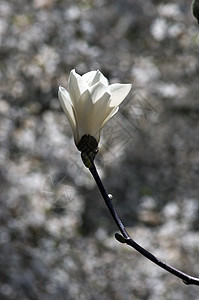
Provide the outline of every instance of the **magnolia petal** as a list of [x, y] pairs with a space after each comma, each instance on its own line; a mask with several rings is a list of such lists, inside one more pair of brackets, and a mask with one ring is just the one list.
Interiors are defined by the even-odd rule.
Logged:
[[93, 79], [92, 85], [93, 85], [98, 82], [100, 81], [102, 83], [106, 86], [108, 87], [108, 83], [109, 84], [107, 79], [98, 69], [97, 71], [94, 78]]
[[68, 119], [70, 124], [73, 131], [73, 134], [75, 137], [76, 133], [76, 123], [74, 111], [72, 106], [71, 103], [70, 97], [68, 93], [64, 88], [60, 86], [59, 88], [58, 95], [61, 106]]
[[72, 104], [70, 96], [68, 92], [64, 87], [60, 86], [59, 87], [59, 91], [63, 96], [64, 94], [65, 99], [71, 104], [72, 107]]
[[105, 119], [102, 124], [100, 130], [94, 134], [93, 135], [96, 139], [98, 143], [99, 143], [101, 132], [103, 128], [110, 119], [116, 114], [119, 109], [119, 107], [116, 107], [112, 109], [110, 113]]
[[96, 84], [90, 87], [89, 88], [89, 92], [90, 92], [93, 103], [96, 103], [101, 97], [102, 99], [102, 97], [105, 93], [108, 94], [110, 99], [111, 95], [109, 92], [108, 87], [106, 87], [103, 83], [99, 82], [96, 83]]
[[86, 80], [87, 84], [90, 86], [91, 86], [97, 83], [97, 82], [101, 82], [102, 83], [106, 86], [108, 87], [108, 81], [106, 77], [98, 70], [96, 71], [92, 71], [88, 72], [81, 77], [85, 80]]
[[98, 72], [96, 71], [90, 71], [82, 75], [82, 79], [85, 80], [89, 87], [90, 86], [93, 84], [91, 84], [93, 80], [93, 78], [94, 78], [96, 73]]
[[105, 93], [93, 106], [92, 115], [90, 116], [92, 125], [90, 134], [95, 137], [95, 135], [99, 132], [104, 121], [107, 117], [107, 108], [110, 97], [110, 95], [109, 93]]
[[121, 103], [126, 97], [129, 93], [132, 87], [132, 84], [121, 84], [117, 83], [115, 84], [109, 85], [110, 93], [111, 91], [111, 96], [110, 107], [115, 107], [120, 105]]
[[103, 122], [101, 128], [103, 128], [108, 121], [118, 112], [119, 108], [120, 107], [114, 107]]
[[82, 94], [87, 90], [88, 86], [81, 76], [80, 75], [76, 73], [75, 69], [73, 69], [70, 73], [68, 84], [69, 89], [69, 93], [74, 106], [76, 106], [79, 99], [81, 95]]
[[93, 104], [90, 93], [87, 89], [80, 97], [76, 109], [76, 113], [78, 117], [77, 119], [77, 123], [78, 139], [80, 140], [83, 135], [88, 134], [86, 135], [90, 134], [92, 125], [91, 121], [91, 117], [93, 108]]

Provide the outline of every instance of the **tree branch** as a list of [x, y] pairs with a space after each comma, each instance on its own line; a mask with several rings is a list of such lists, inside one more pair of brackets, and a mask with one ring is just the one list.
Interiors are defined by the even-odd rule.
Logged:
[[94, 163], [94, 159], [92, 159], [91, 158], [89, 167], [87, 166], [93, 176], [96, 183], [105, 202], [112, 216], [122, 235], [121, 235], [117, 233], [116, 232], [115, 237], [119, 242], [124, 243], [132, 247], [144, 256], [159, 266], [182, 280], [185, 284], [190, 285], [199, 285], [199, 278], [193, 277], [186, 274], [160, 260], [157, 258], [152, 254], [145, 249], [143, 248], [132, 239], [126, 229], [119, 217], [105, 188], [100, 178]]

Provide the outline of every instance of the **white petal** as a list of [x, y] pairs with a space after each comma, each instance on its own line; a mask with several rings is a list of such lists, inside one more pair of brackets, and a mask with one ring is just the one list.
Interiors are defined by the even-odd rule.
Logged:
[[106, 77], [98, 70], [96, 71], [91, 71], [87, 73], [82, 76], [83, 79], [86, 80], [87, 84], [90, 86], [91, 86], [97, 83], [97, 82], [101, 82], [102, 83], [106, 86], [108, 86], [108, 81]]
[[93, 104], [94, 105], [92, 101], [91, 96], [88, 90], [86, 90], [80, 97], [78, 103], [77, 108], [76, 106], [77, 121], [78, 139], [80, 140], [83, 135], [88, 134], [86, 135], [90, 134], [92, 125], [91, 122], [91, 117], [93, 108]]
[[111, 118], [118, 112], [119, 108], [120, 107], [116, 107], [112, 108], [112, 109], [104, 121], [102, 125], [102, 129], [105, 125], [110, 119]]
[[70, 123], [71, 127], [73, 131], [73, 134], [75, 137], [76, 133], [76, 122], [73, 108], [71, 102], [71, 100], [69, 94], [64, 88], [60, 86], [59, 88], [58, 95], [60, 103]]
[[110, 106], [113, 107], [119, 106], [121, 103], [126, 97], [129, 93], [132, 87], [132, 84], [121, 84], [117, 83], [115, 84], [109, 85], [109, 88], [111, 93], [111, 97]]
[[90, 115], [91, 121], [91, 130], [90, 134], [95, 137], [96, 137], [100, 131], [103, 123], [107, 116], [106, 111], [107, 113], [108, 102], [109, 104], [110, 95], [109, 93], [105, 93], [94, 105], [93, 107], [91, 117]]
[[108, 86], [107, 88], [103, 83], [99, 82], [94, 85], [90, 87], [89, 88], [89, 92], [90, 92], [93, 103], [97, 102], [105, 93], [108, 93], [110, 99], [111, 95], [109, 92]]
[[118, 112], [119, 108], [120, 107], [114, 107], [116, 108], [112, 108], [108, 115], [104, 120], [101, 126], [100, 130], [97, 134], [93, 135], [99, 143], [101, 131], [108, 121]]
[[94, 78], [97, 71], [90, 71], [82, 75], [82, 77], [86, 82], [88, 85], [88, 86], [92, 85], [89, 83], [92, 83], [93, 79]]
[[59, 92], [64, 96], [67, 101], [71, 103], [72, 106], [72, 104], [71, 99], [69, 93], [68, 92], [64, 87], [60, 86], [59, 87], [59, 91], [57, 92]]
[[77, 102], [78, 102], [79, 98], [85, 91], [88, 87], [85, 81], [80, 75], [76, 73], [74, 69], [70, 72], [70, 74], [68, 83], [69, 89], [69, 93], [74, 106], [76, 106]]

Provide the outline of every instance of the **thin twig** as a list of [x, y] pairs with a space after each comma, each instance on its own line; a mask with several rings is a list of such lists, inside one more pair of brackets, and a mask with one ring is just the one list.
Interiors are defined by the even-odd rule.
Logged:
[[199, 285], [199, 278], [193, 277], [186, 274], [176, 269], [155, 257], [155, 256], [143, 248], [132, 239], [126, 229], [119, 217], [105, 188], [100, 178], [94, 163], [94, 161], [92, 161], [91, 165], [89, 168], [90, 171], [93, 176], [102, 196], [112, 216], [122, 235], [121, 235], [117, 233], [116, 232], [115, 237], [120, 243], [125, 243], [132, 247], [144, 256], [162, 268], [179, 278], [182, 279], [185, 284], [190, 285]]

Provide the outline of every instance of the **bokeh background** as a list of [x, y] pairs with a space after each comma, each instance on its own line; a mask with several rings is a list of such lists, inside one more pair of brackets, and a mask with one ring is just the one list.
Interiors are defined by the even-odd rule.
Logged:
[[83, 165], [73, 141], [70, 127], [57, 99], [58, 85], [66, 87], [70, 70], [74, 68], [81, 74], [90, 70], [100, 69], [111, 82], [133, 83], [133, 89], [118, 113], [104, 129], [96, 162], [104, 183], [109, 193], [113, 194], [113, 201], [122, 219], [135, 240], [161, 259], [187, 273], [199, 277], [199, 126], [199, 26], [191, 13], [191, 1], [129, 0], [29, 0], [8, 1], [0, 1], [0, 96], [0, 206], [0, 300], [111, 299], [119, 300], [138, 299], [148, 300], [161, 299], [199, 299], [199, 288], [185, 285], [178, 279], [154, 265], [132, 249], [118, 243], [113, 236], [117, 230], [89, 173]]

